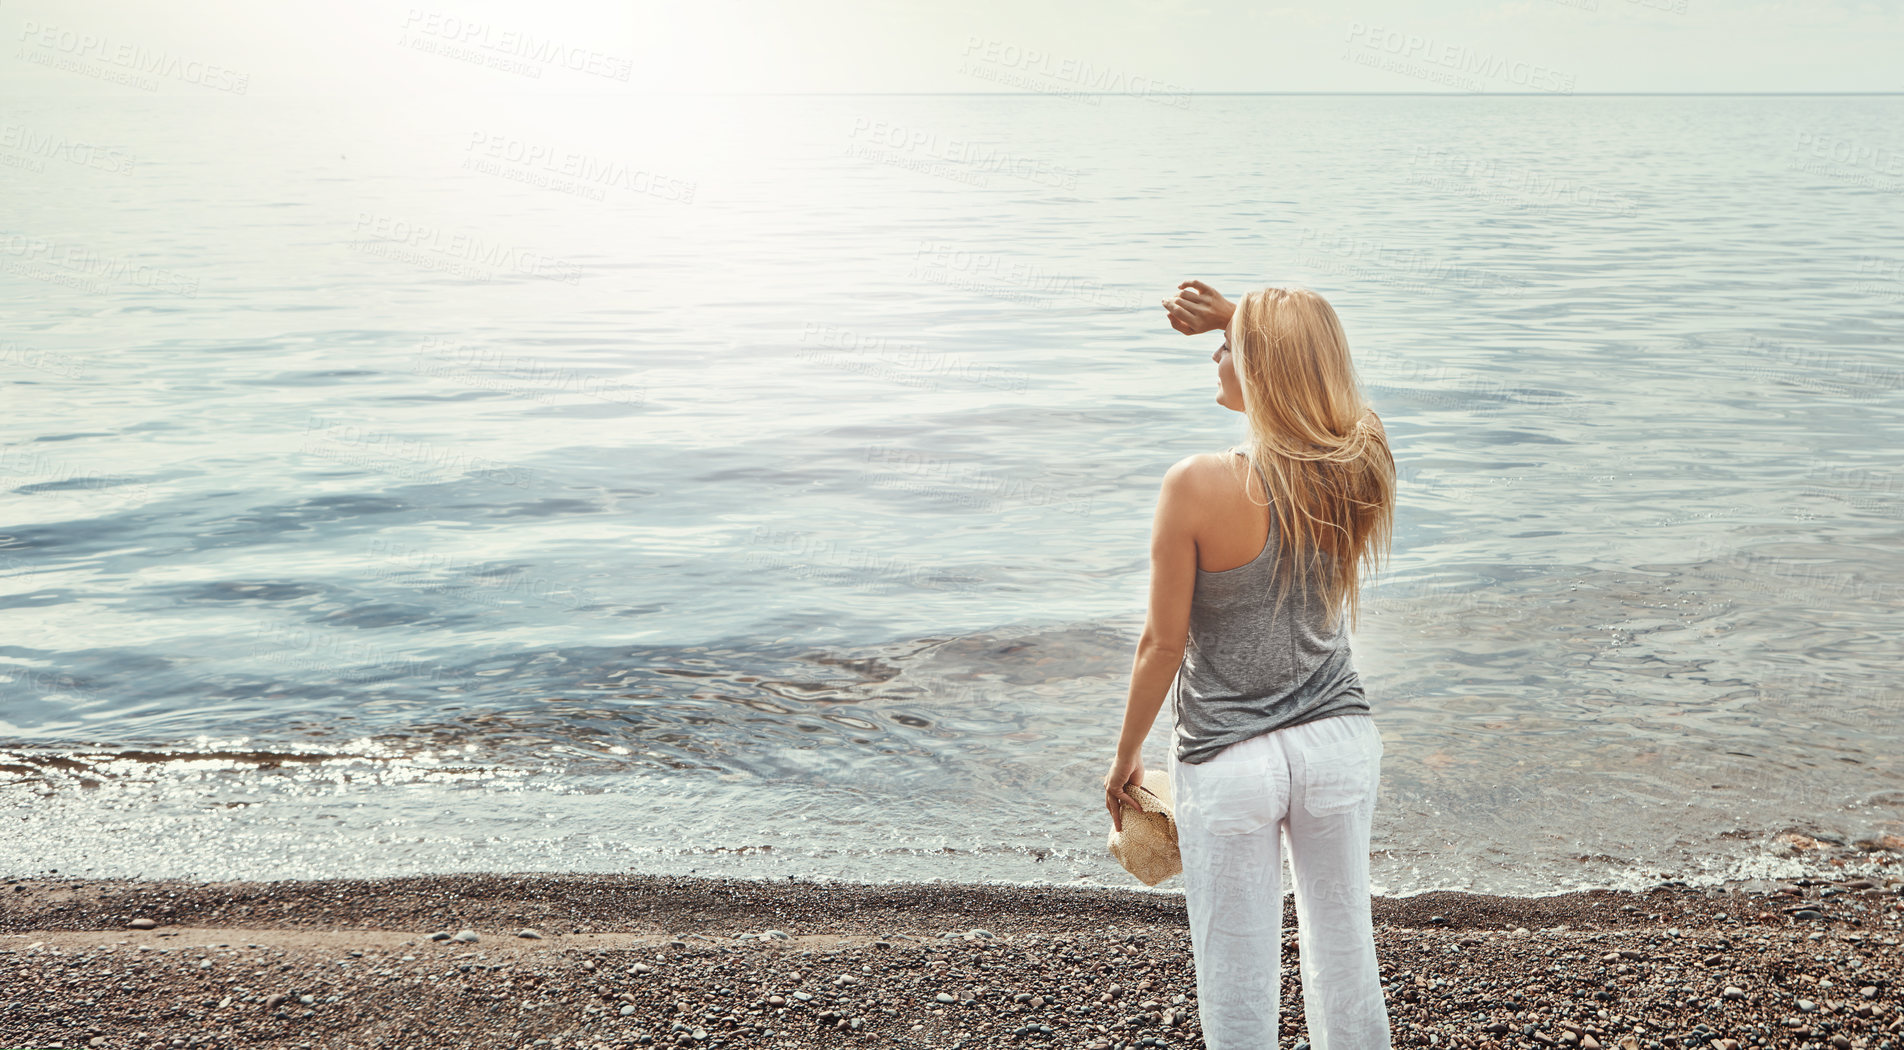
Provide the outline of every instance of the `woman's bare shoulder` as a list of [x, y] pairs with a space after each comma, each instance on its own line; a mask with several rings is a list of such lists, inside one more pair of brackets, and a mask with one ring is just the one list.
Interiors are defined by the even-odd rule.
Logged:
[[1207, 492], [1232, 486], [1239, 466], [1246, 466], [1245, 458], [1230, 451], [1191, 454], [1180, 459], [1165, 473], [1166, 488], [1177, 487], [1190, 493]]
[[1186, 455], [1175, 462], [1166, 474], [1190, 477], [1200, 477], [1214, 472], [1231, 454], [1226, 452], [1220, 453], [1205, 452]]

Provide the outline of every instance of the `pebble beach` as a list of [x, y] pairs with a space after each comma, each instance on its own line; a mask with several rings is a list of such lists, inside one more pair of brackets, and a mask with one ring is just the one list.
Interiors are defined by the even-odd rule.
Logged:
[[[879, 885], [591, 875], [447, 875], [383, 879], [253, 882], [28, 879], [0, 888], [0, 1047], [564, 1048], [693, 1047], [1200, 1047], [1192, 958], [1181, 896], [1132, 890], [939, 884]], [[1526, 899], [1442, 891], [1371, 902], [1395, 1046], [1496, 1048], [1550, 1046], [1636, 1050], [1763, 1047], [1904, 1049], [1904, 878], [1819, 878], [1698, 888], [1671, 881], [1640, 893], [1595, 890]], [[1293, 909], [1286, 900], [1281, 1046], [1307, 1050]]]

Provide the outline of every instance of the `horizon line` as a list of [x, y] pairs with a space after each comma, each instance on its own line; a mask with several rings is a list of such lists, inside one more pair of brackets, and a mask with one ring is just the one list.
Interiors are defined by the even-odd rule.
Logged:
[[[1280, 97], [1303, 96], [1361, 97], [1730, 97], [1904, 97], [1904, 89], [1885, 91], [1497, 91], [1366, 91], [1344, 90], [1308, 91], [1195, 91], [1140, 93], [1112, 91], [617, 91], [547, 91], [548, 95], [601, 95], [613, 97], [664, 96], [719, 97], [1031, 97], [1060, 99], [1078, 97], [1123, 97], [1132, 99], [1199, 97]], [[310, 91], [283, 91], [284, 96], [307, 95], [344, 96], [381, 95], [389, 92]], [[73, 97], [96, 93], [27, 92], [35, 96]], [[133, 98], [138, 96], [98, 92], [102, 96]], [[156, 98], [193, 96], [177, 94], [147, 96]]]
[[1801, 96], [1822, 95], [1845, 96], [1901, 96], [1904, 90], [1886, 91], [1676, 91], [1660, 92], [1638, 91], [1561, 92], [1529, 91], [1524, 92], [1452, 91], [1189, 91], [1146, 94], [1111, 91], [1019, 91], [821, 91], [799, 92], [667, 92], [677, 94], [745, 96], [900, 96], [1013, 96], [1066, 97], [1080, 95], [1141, 98], [1150, 97], [1292, 95], [1362, 95], [1448, 97], [1495, 95], [1572, 97], [1581, 95], [1674, 97], [1679, 96]]

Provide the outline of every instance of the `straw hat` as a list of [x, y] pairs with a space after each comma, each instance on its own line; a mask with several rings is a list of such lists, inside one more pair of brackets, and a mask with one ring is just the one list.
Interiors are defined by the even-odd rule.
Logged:
[[1127, 788], [1126, 792], [1142, 806], [1141, 811], [1122, 805], [1122, 832], [1112, 829], [1108, 841], [1109, 851], [1123, 866], [1145, 884], [1152, 886], [1182, 871], [1176, 824], [1173, 814], [1169, 778], [1166, 771], [1153, 769], [1146, 772], [1141, 786]]

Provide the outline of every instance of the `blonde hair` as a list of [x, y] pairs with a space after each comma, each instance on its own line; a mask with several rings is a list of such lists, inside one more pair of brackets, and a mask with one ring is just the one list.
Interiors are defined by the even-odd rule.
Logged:
[[1340, 319], [1326, 300], [1312, 290], [1269, 287], [1243, 295], [1227, 330], [1250, 433], [1249, 458], [1262, 468], [1280, 512], [1275, 515], [1282, 554], [1277, 565], [1279, 608], [1293, 576], [1300, 575], [1306, 596], [1311, 576], [1321, 576], [1332, 630], [1346, 598], [1352, 630], [1359, 620], [1360, 564], [1375, 572], [1387, 556], [1391, 541], [1396, 470], [1381, 421], [1361, 393]]

